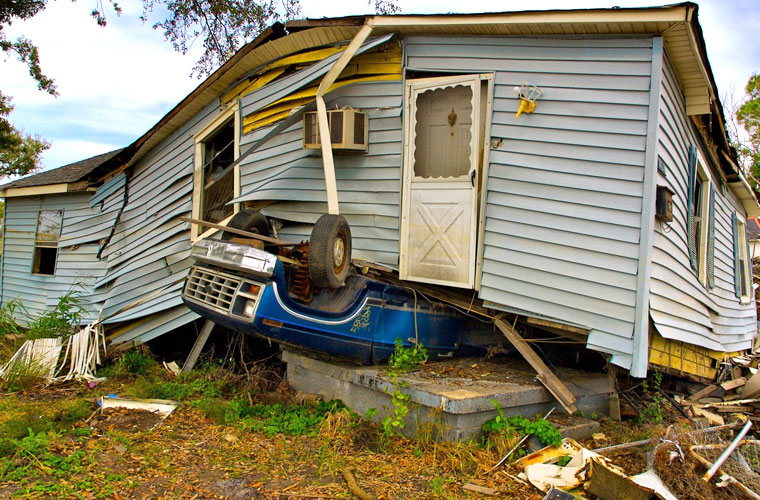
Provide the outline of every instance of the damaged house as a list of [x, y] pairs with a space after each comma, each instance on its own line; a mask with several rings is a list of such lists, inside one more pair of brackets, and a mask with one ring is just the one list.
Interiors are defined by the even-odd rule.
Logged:
[[395, 15], [295, 21], [273, 27], [245, 46], [139, 139], [124, 149], [6, 184], [0, 194], [6, 198], [1, 289], [3, 303], [20, 296], [32, 312], [49, 307], [74, 285], [84, 292], [92, 320], [102, 315], [112, 344], [147, 341], [199, 318], [182, 301], [182, 285], [192, 264], [191, 244], [218, 235], [240, 209], [255, 209], [265, 216], [281, 241], [306, 241], [322, 214], [341, 214], [349, 224], [353, 259], [397, 271], [401, 282], [458, 292], [472, 304], [517, 316], [521, 323], [579, 339], [637, 377], [646, 376], [649, 365], [710, 380], [724, 354], [751, 348], [757, 329], [746, 229], [747, 218], [760, 214], [755, 195], [740, 171], [727, 137], [723, 115], [694, 3], [649, 8], [545, 11], [468, 15]]

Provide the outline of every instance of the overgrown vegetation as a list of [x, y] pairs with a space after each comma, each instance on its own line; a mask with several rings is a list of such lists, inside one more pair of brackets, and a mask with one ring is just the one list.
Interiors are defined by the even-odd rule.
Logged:
[[87, 312], [82, 303], [79, 294], [75, 289], [64, 294], [59, 300], [55, 307], [38, 315], [31, 314], [19, 299], [13, 299], [0, 306], [0, 333], [20, 335], [29, 340], [44, 338], [65, 337], [73, 334]]
[[395, 343], [395, 350], [389, 359], [387, 374], [389, 381], [394, 389], [389, 391], [386, 387], [385, 392], [391, 396], [391, 409], [385, 408], [387, 415], [382, 419], [383, 436], [386, 440], [396, 433], [400, 433], [405, 426], [405, 418], [409, 412], [410, 396], [402, 390], [408, 387], [408, 383], [402, 379], [402, 376], [416, 369], [428, 359], [426, 349], [419, 342], [411, 347], [405, 347], [401, 338], [396, 338]]
[[662, 380], [662, 373], [655, 371], [651, 371], [649, 377], [642, 382], [642, 391], [644, 395], [649, 397], [649, 400], [644, 407], [639, 417], [639, 422], [648, 422], [658, 424], [663, 421], [665, 410], [665, 399], [662, 394], [661, 390]]
[[[0, 348], [0, 366], [9, 360], [25, 340], [35, 340], [45, 338], [64, 338], [74, 333], [86, 312], [76, 291], [70, 291], [63, 295], [54, 308], [38, 315], [30, 314], [20, 301], [15, 299], [0, 305], [0, 332], [7, 339]], [[6, 371], [0, 381], [0, 390], [6, 392], [23, 390], [42, 385], [48, 380], [49, 370], [40, 364], [35, 358], [14, 362], [6, 367]]]
[[[496, 400], [492, 400], [492, 404], [497, 413], [495, 417], [485, 422], [482, 426], [481, 444], [487, 449], [495, 449], [501, 453], [511, 448], [524, 436], [529, 434], [535, 436], [546, 446], [557, 446], [561, 444], [561, 436], [558, 430], [548, 421], [538, 416], [534, 420], [530, 420], [520, 415], [506, 417], [500, 404]], [[519, 457], [525, 455], [525, 449], [517, 449], [515, 456]]]

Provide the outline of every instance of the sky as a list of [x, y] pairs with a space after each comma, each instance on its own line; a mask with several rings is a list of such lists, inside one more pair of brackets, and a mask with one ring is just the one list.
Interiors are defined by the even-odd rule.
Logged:
[[[96, 6], [96, 0], [50, 0], [47, 9], [28, 21], [14, 23], [5, 29], [9, 40], [24, 35], [39, 47], [43, 72], [55, 80], [60, 94], [57, 98], [38, 90], [26, 67], [12, 58], [0, 62], [0, 90], [13, 98], [14, 111], [10, 115], [10, 122], [27, 133], [38, 134], [53, 145], [43, 154], [43, 169], [54, 168], [128, 145], [148, 130], [199, 84], [200, 80], [190, 76], [193, 65], [201, 53], [201, 39], [186, 56], [176, 52], [159, 31], [153, 30], [150, 22], [144, 24], [139, 19], [142, 9], [140, 0], [123, 0], [119, 2], [123, 10], [121, 17], [108, 11], [106, 28], [98, 27], [89, 13]], [[721, 99], [741, 100], [748, 77], [760, 71], [760, 0], [699, 0], [699, 19], [703, 29], [709, 57]], [[651, 1], [621, 0], [534, 0], [522, 3], [499, 0], [397, 0], [403, 14], [461, 13], [580, 8], [638, 7], [660, 5]], [[302, 0], [302, 17], [318, 18], [370, 13], [372, 8], [361, 0], [335, 0], [329, 1]]]

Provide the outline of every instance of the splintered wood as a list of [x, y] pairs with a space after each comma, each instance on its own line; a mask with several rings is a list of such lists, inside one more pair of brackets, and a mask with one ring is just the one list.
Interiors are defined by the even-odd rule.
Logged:
[[572, 393], [545, 364], [532, 348], [512, 327], [501, 320], [497, 318], [495, 325], [509, 341], [538, 373], [538, 379], [552, 394], [562, 405], [569, 414], [574, 414], [577, 410], [574, 404], [576, 399]]

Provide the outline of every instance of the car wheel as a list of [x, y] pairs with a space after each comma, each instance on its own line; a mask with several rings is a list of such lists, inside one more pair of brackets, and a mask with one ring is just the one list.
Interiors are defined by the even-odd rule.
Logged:
[[312, 229], [309, 245], [309, 273], [313, 284], [319, 288], [338, 288], [343, 286], [350, 270], [352, 243], [350, 228], [345, 218], [339, 215], [325, 214], [320, 217]]
[[[242, 209], [231, 218], [227, 226], [234, 229], [238, 229], [265, 236], [270, 236], [269, 224], [267, 218], [257, 210], [247, 209]], [[221, 236], [221, 240], [228, 241], [234, 238], [239, 238], [243, 236], [228, 231], [224, 231]]]

